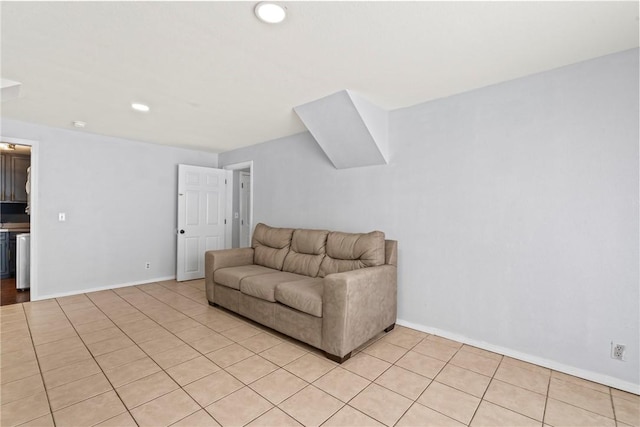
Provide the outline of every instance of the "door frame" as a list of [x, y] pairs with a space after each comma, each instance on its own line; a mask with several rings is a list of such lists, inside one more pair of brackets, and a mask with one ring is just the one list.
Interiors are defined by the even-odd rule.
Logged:
[[[249, 169], [250, 177], [250, 198], [249, 221], [249, 240], [251, 243], [254, 223], [254, 178], [253, 161], [244, 161], [246, 162], [241, 162], [227, 165], [223, 166], [223, 169], [230, 170], [236, 170]], [[236, 186], [234, 185], [234, 191]]]
[[[249, 176], [249, 184], [247, 189], [244, 189], [240, 184], [239, 195], [239, 209], [240, 215], [239, 234], [238, 239], [239, 243], [239, 247], [251, 247], [251, 224], [250, 220], [247, 221], [248, 223], [249, 234], [248, 239], [249, 243], [248, 246], [242, 246], [243, 238], [243, 228], [242, 223], [244, 210], [248, 210], [249, 215], [251, 212], [251, 187], [250, 182], [251, 176], [250, 172], [246, 172], [243, 170], [239, 172], [239, 178], [241, 185], [244, 177]], [[250, 206], [245, 206], [243, 194], [243, 191], [249, 191], [249, 199], [247, 203]]]
[[39, 233], [39, 195], [38, 191], [39, 167], [39, 141], [10, 137], [0, 136], [2, 142], [29, 146], [31, 147], [30, 180], [31, 184], [30, 201], [30, 296], [30, 301], [35, 301], [39, 300], [38, 289], [39, 279], [38, 275]]

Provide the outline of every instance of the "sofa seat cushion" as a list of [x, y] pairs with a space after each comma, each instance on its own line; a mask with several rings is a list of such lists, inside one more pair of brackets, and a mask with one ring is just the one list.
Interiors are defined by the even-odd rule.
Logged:
[[268, 274], [264, 274], [246, 277], [240, 281], [240, 289], [241, 293], [271, 302], [275, 302], [275, 290], [278, 285], [285, 282], [298, 281], [307, 278], [306, 276], [285, 272], [276, 271], [276, 272]]
[[227, 287], [238, 290], [240, 289], [240, 284], [241, 280], [247, 277], [266, 274], [276, 273], [280, 272], [263, 266], [255, 265], [245, 265], [245, 266], [229, 267], [219, 269], [214, 272], [214, 282]]
[[324, 280], [320, 278], [307, 278], [307, 279], [291, 282], [282, 283], [277, 286], [275, 292], [275, 300], [287, 306], [316, 317], [322, 317], [322, 307], [323, 285]]

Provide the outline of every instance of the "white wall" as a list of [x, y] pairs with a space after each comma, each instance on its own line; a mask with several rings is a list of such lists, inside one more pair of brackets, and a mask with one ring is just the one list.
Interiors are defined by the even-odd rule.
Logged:
[[[254, 160], [254, 220], [276, 226], [311, 227], [350, 231], [384, 230], [388, 238], [399, 239], [399, 319], [409, 324], [632, 391], [640, 392], [638, 198], [638, 49], [391, 112], [390, 119], [390, 165], [335, 170], [308, 132], [219, 155], [220, 165]], [[614, 361], [609, 357], [611, 340], [627, 345], [627, 362]]]
[[[86, 290], [148, 281], [175, 276], [176, 253], [177, 193], [177, 167], [178, 163], [217, 167], [217, 154], [175, 148], [31, 124], [3, 118], [1, 136], [28, 139], [38, 141], [39, 156], [38, 177], [38, 217], [31, 220], [38, 222], [38, 271], [37, 298], [81, 292]], [[58, 222], [58, 212], [66, 212], [66, 222]], [[151, 261], [151, 270], [145, 270], [144, 264]]]

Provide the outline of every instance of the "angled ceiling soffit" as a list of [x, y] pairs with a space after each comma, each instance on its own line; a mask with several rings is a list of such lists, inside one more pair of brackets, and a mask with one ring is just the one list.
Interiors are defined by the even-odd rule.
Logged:
[[314, 101], [295, 107], [294, 110], [336, 168], [341, 169], [375, 165], [383, 165], [388, 163], [388, 111], [382, 109], [349, 90], [342, 90], [336, 93]]
[[11, 99], [18, 98], [20, 94], [21, 83], [16, 81], [11, 80], [2, 78], [1, 81], [1, 93], [0, 97], [3, 102]]

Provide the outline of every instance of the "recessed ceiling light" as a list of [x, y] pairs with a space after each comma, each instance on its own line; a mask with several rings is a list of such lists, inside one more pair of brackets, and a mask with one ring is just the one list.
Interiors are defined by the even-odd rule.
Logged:
[[135, 103], [135, 102], [131, 104], [131, 106], [134, 110], [144, 112], [148, 112], [150, 109], [148, 105], [140, 103]]
[[73, 121], [72, 123], [74, 127], [79, 128], [84, 128], [86, 126], [86, 122], [80, 121]]
[[286, 8], [278, 4], [269, 2], [261, 2], [256, 5], [254, 11], [257, 17], [262, 21], [268, 23], [279, 23], [283, 21], [286, 17]]

